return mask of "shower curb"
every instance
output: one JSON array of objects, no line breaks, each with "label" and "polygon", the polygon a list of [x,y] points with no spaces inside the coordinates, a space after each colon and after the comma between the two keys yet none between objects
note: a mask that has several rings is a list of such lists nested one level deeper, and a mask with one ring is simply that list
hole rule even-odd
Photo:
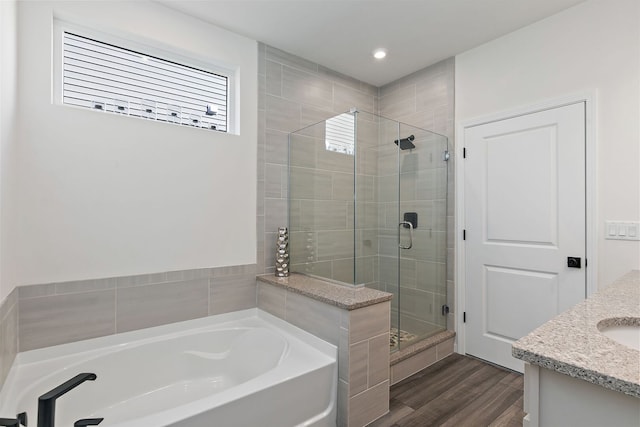
[{"label": "shower curb", "polygon": [[398,351],[390,354],[390,367],[405,360],[410,358],[415,355],[438,345],[450,339],[455,337],[456,333],[453,331],[445,330],[434,335]]}]

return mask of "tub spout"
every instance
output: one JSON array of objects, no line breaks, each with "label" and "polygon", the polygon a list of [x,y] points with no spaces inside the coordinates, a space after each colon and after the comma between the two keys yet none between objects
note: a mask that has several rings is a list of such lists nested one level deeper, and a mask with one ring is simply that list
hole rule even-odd
[{"label": "tub spout", "polygon": [[93,381],[98,377],[93,373],[81,373],[39,397],[38,406],[38,416],[37,427],[54,427],[55,423],[55,400],[60,397],[85,381]]}]

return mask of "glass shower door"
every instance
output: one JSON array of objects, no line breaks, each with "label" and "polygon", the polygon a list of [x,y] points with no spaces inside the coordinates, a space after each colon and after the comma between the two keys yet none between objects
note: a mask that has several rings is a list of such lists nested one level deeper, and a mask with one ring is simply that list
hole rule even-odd
[{"label": "glass shower door", "polygon": [[400,348],[414,342],[446,329],[447,309],[446,265],[447,247],[446,235],[447,227],[447,163],[444,157],[447,147],[446,137],[415,127],[400,123],[399,128],[400,137],[397,143],[398,155],[398,184],[399,192],[398,231],[399,250],[398,263],[398,287],[399,299],[398,322],[398,339]]}]

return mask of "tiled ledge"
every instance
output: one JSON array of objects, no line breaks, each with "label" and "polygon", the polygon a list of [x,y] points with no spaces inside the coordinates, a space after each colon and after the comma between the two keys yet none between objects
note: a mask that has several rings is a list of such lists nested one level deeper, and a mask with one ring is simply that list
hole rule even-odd
[{"label": "tiled ledge", "polygon": [[322,280],[296,273],[292,273],[289,277],[276,277],[272,274],[256,276],[258,280],[269,284],[284,288],[292,292],[304,295],[313,299],[347,310],[353,310],[382,302],[391,300],[393,294],[363,287],[353,288],[347,286],[330,283]]}]

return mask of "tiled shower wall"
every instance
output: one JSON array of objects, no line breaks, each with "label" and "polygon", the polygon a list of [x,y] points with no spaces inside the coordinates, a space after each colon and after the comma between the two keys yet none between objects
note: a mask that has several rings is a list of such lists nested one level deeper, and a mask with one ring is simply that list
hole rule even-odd
[{"label": "tiled shower wall", "polygon": [[[356,155],[326,150],[326,122],[311,126],[291,135],[289,154],[290,166],[290,207],[289,221],[290,227],[291,271],[319,276],[350,284],[376,286],[378,258],[377,232],[378,210],[376,201],[377,139],[377,122],[372,114],[359,112],[353,124],[357,128]],[[353,120],[354,116],[345,112],[346,117]],[[354,252],[355,256],[356,278],[354,274]]]},{"label": "tiled shower wall", "polygon": [[[443,286],[446,277],[446,301],[451,310],[447,318],[447,328],[454,331],[454,283],[453,279],[454,263],[454,154],[454,57],[445,60],[393,82],[380,88],[378,102],[380,115],[443,135],[448,138],[450,157],[448,163],[446,197],[446,224],[434,224],[434,235],[446,235],[446,254],[435,254],[429,263],[417,263],[409,257],[400,260],[400,276],[408,279],[401,282],[400,294],[406,297],[400,301],[406,314],[402,320],[408,330],[415,329],[420,331],[423,323],[431,316],[438,322],[440,306],[444,301],[445,290]],[[418,204],[428,204],[433,210],[434,218],[445,218],[444,195],[437,190],[427,197],[420,197],[420,185],[427,185],[422,177],[416,190]],[[434,169],[426,171],[427,175],[433,171],[437,180],[443,181],[444,176]],[[436,283],[431,284],[423,281],[428,277],[437,277]],[[411,323],[418,327],[412,327]]]},{"label": "tiled shower wall", "polygon": [[[257,272],[273,273],[275,261],[275,242],[277,227],[287,225],[287,160],[287,133],[318,122],[355,107],[447,136],[449,140],[449,151],[453,154],[454,112],[454,58],[448,59],[382,87],[378,88],[339,74],[316,64],[260,43],[259,50],[259,101],[257,227]],[[448,304],[451,309],[447,322],[449,329],[454,327],[454,302],[453,264],[454,158],[450,156],[448,174],[446,224],[440,224],[438,232],[447,231],[446,253],[430,266],[441,284],[446,279]],[[421,270],[408,259],[401,264],[402,277],[408,278],[402,293],[413,298],[417,321],[423,313],[425,305],[431,303],[431,315],[437,315],[445,290],[442,286],[422,292],[417,284]],[[335,241],[328,239],[325,247],[314,246],[314,254],[330,252]],[[327,273],[334,263],[315,263],[326,270],[317,272],[331,278]],[[326,188],[334,188],[333,177],[327,173]],[[323,205],[327,219],[336,213],[327,205]],[[349,277],[349,271],[339,269],[335,278]],[[313,236],[316,245],[323,245],[318,236]],[[436,202],[436,209],[445,209],[441,202]]]},{"label": "tiled shower wall", "polygon": [[[288,133],[344,112],[355,106],[364,111],[375,112],[378,89],[372,86],[330,70],[325,67],[260,43],[258,60],[259,84],[258,174],[257,201],[257,263],[259,272],[270,273],[274,272],[276,231],[278,227],[287,225],[287,189]],[[327,175],[327,188],[334,188],[333,179],[345,178],[336,171]],[[325,246],[316,247],[316,253],[329,253],[334,244],[329,238]],[[330,206],[325,204],[322,208],[330,213]],[[342,269],[338,271],[340,278],[346,272]],[[332,263],[339,267],[341,263]]]}]

